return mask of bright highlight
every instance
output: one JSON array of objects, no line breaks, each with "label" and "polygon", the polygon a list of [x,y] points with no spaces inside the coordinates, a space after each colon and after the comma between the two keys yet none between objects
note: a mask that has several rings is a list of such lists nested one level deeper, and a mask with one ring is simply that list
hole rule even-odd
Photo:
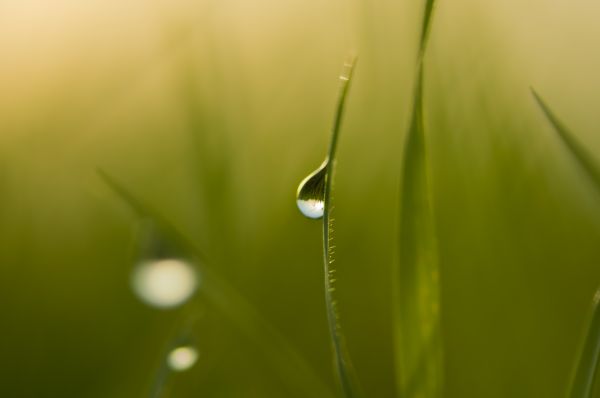
[{"label": "bright highlight", "polygon": [[170,368],[174,371],[183,371],[187,370],[193,366],[196,362],[198,358],[198,352],[194,347],[188,346],[179,347],[170,352],[167,359],[167,362]]},{"label": "bright highlight", "polygon": [[175,259],[163,259],[143,262],[134,269],[132,277],[132,287],[135,293],[143,302],[154,307],[163,308],[172,308],[180,305],[187,301],[194,293],[198,284],[198,276],[192,265],[186,261]]}]

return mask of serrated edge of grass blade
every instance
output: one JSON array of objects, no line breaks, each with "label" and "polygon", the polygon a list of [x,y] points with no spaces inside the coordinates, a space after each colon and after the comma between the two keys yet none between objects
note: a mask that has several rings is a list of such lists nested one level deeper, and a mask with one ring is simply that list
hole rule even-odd
[{"label": "serrated edge of grass blade", "polygon": [[335,396],[316,374],[306,360],[279,331],[262,317],[257,309],[249,302],[232,286],[207,266],[205,257],[196,244],[188,239],[173,226],[169,221],[153,208],[140,200],[114,178],[101,169],[97,169],[98,174],[103,180],[124,202],[130,206],[139,217],[148,217],[155,220],[164,231],[166,235],[188,250],[204,265],[201,270],[202,282],[201,291],[250,341],[256,345],[271,363],[274,370],[279,373],[282,380],[290,385],[290,389],[297,393],[297,397],[315,396],[332,398]]},{"label": "serrated edge of grass blade", "polygon": [[594,158],[566,127],[559,119],[537,92],[535,89],[531,88],[531,92],[535,100],[563,143],[577,160],[587,175],[594,183],[596,188],[600,190],[600,168]]},{"label": "serrated edge of grass blade", "polygon": [[341,330],[336,302],[333,296],[334,291],[335,273],[332,240],[332,221],[331,215],[332,209],[332,189],[338,140],[347,97],[352,79],[357,57],[352,55],[344,65],[344,70],[340,76],[340,88],[327,158],[328,165],[326,170],[324,198],[323,233],[324,279],[325,289],[325,299],[330,336],[333,349],[335,365],[344,396],[348,398],[356,398],[361,396],[360,390],[345,343],[345,338]]}]

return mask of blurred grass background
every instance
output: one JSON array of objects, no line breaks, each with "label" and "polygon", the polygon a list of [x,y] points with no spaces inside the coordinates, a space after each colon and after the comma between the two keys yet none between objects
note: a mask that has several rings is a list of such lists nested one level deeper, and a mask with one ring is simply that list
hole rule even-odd
[{"label": "blurred grass background", "polygon": [[[135,219],[97,177],[95,170],[101,166],[164,214],[207,253],[211,268],[238,289],[305,357],[325,383],[335,388],[322,292],[320,224],[302,218],[294,204],[296,184],[324,159],[337,87],[336,77],[347,51],[356,49],[360,57],[340,142],[335,192],[339,307],[350,350],[367,397],[393,397],[390,271],[395,255],[400,160],[409,107],[422,2],[315,1],[154,1],[88,2],[15,0],[0,4],[0,239],[1,357],[0,395],[8,397],[133,397],[146,395],[164,347],[186,309],[158,311],[138,302],[129,285]],[[593,293],[600,281],[600,196],[566,151],[530,97],[529,86],[534,86],[591,152],[599,154],[600,53],[597,23],[600,6],[585,0],[480,3],[473,0],[439,1],[428,51],[425,109],[432,155],[441,265],[447,397],[560,397],[565,391]],[[201,354],[197,367],[173,378],[169,396],[286,397],[294,395],[273,364],[222,314],[207,303],[196,334]]]}]

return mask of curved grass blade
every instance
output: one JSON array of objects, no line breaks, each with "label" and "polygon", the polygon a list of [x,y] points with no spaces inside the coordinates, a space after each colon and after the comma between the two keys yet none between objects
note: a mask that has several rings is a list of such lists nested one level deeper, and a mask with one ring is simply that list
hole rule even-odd
[{"label": "curved grass blade", "polygon": [[600,188],[600,168],[593,157],[575,137],[555,115],[549,107],[536,91],[532,87],[531,91],[534,98],[553,127],[562,141],[576,159],[587,175],[594,183],[599,190]]},{"label": "curved grass blade", "polygon": [[596,383],[596,375],[600,359],[600,288],[596,293],[593,300],[590,320],[587,329],[587,334],[583,342],[577,365],[571,385],[569,398],[592,398],[593,389]]},{"label": "curved grass blade", "polygon": [[102,170],[98,170],[98,174],[111,189],[140,217],[153,219],[165,235],[193,254],[202,265],[202,286],[200,290],[215,307],[228,318],[231,323],[257,347],[271,364],[275,372],[279,373],[282,381],[288,384],[293,396],[301,397],[314,396],[331,398],[335,396],[316,374],[306,360],[277,329],[264,319],[256,308],[249,302],[231,285],[208,267],[206,259],[198,247],[175,228],[170,222],[151,206],[140,200],[115,179]]},{"label": "curved grass blade", "polygon": [[344,396],[348,398],[360,397],[358,384],[355,377],[350,358],[340,326],[336,300],[333,296],[335,289],[334,247],[332,243],[333,221],[332,216],[332,186],[336,157],[337,145],[346,101],[357,57],[352,57],[344,66],[344,70],[340,76],[340,89],[326,163],[324,196],[323,231],[324,275],[325,287],[325,298],[330,336],[332,344],[336,371],[338,375]]},{"label": "curved grass blade", "polygon": [[412,113],[404,151],[401,188],[399,237],[399,260],[394,270],[393,286],[394,304],[394,331],[397,387],[400,396],[404,398],[434,398],[442,396],[443,382],[443,352],[440,313],[440,285],[436,235],[433,211],[431,180],[428,169],[423,112],[423,60],[434,4],[434,0],[428,0],[426,3],[417,62],[417,75],[414,92]]}]

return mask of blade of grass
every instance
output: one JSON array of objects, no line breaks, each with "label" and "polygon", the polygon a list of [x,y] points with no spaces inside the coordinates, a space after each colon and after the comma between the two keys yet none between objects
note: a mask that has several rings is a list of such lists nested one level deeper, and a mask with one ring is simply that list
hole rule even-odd
[{"label": "blade of grass", "polygon": [[345,339],[340,327],[337,303],[333,296],[335,289],[334,247],[332,245],[333,220],[331,216],[333,208],[331,204],[332,200],[332,186],[336,157],[337,145],[346,101],[356,62],[356,57],[352,57],[345,65],[345,69],[340,76],[340,88],[327,159],[327,165],[325,177],[323,227],[323,246],[324,264],[325,298],[330,336],[333,349],[335,365],[344,396],[350,398],[360,396],[358,384],[355,377],[348,351],[345,345]]},{"label": "blade of grass", "polygon": [[546,117],[557,133],[561,140],[578,162],[583,170],[593,182],[598,189],[600,189],[600,168],[594,158],[556,116],[537,92],[532,87],[531,91],[534,98]]},{"label": "blade of grass", "polygon": [[[591,398],[596,380],[596,375],[600,358],[600,288],[593,298],[591,316],[587,328],[587,334],[584,340],[575,366],[574,373],[567,396],[571,398]],[[597,189],[600,189],[600,169],[594,158],[559,119],[537,92],[532,87],[531,92],[535,100],[563,143],[569,150],[586,174],[592,181]]]},{"label": "blade of grass", "polygon": [[394,279],[395,310],[394,315],[397,369],[397,381],[401,397],[436,397],[441,396],[443,373],[443,359],[440,324],[440,287],[436,235],[432,207],[432,200],[427,163],[427,156],[422,116],[422,87],[423,75],[421,70],[418,77],[412,121],[405,148],[401,194],[399,244],[399,262]]},{"label": "blade of grass", "polygon": [[[587,334],[584,339],[571,383],[570,390],[567,396],[571,398],[591,398],[596,380],[596,375],[600,359],[600,290],[598,290],[593,299],[591,315],[587,329]],[[594,158],[565,126],[536,91],[531,87],[532,95],[561,140],[596,187],[600,190],[600,170]]]},{"label": "blade of grass", "polygon": [[423,17],[422,26],[419,44],[419,53],[418,55],[419,61],[424,55],[430,30],[431,20],[433,13],[435,2],[435,0],[426,0],[425,8]]},{"label": "blade of grass", "polygon": [[433,0],[426,1],[417,62],[417,74],[414,92],[412,113],[404,150],[401,189],[399,236],[399,260],[395,267],[393,281],[394,309],[393,313],[396,369],[396,379],[399,396],[405,398],[420,397],[433,398],[442,396],[443,382],[443,351],[440,318],[440,285],[436,235],[433,211],[431,180],[428,169],[424,122],[423,117],[423,91],[424,71],[423,60],[434,4]]},{"label": "blade of grass", "polygon": [[161,228],[165,235],[193,254],[202,265],[201,271],[202,283],[200,290],[214,306],[236,326],[241,333],[260,349],[263,354],[284,382],[289,384],[290,389],[296,397],[316,396],[323,397],[333,397],[334,395],[315,373],[312,368],[305,359],[279,331],[262,317],[258,310],[249,302],[230,284],[207,266],[206,258],[196,244],[188,239],[162,215],[148,204],[140,200],[114,178],[102,170],[98,170],[98,174],[104,181],[139,217],[153,219]]},{"label": "blade of grass", "polygon": [[570,392],[568,398],[592,398],[593,389],[596,382],[596,375],[600,359],[600,290],[598,290],[593,299],[591,315],[587,329],[587,334],[583,342],[571,384]]}]

